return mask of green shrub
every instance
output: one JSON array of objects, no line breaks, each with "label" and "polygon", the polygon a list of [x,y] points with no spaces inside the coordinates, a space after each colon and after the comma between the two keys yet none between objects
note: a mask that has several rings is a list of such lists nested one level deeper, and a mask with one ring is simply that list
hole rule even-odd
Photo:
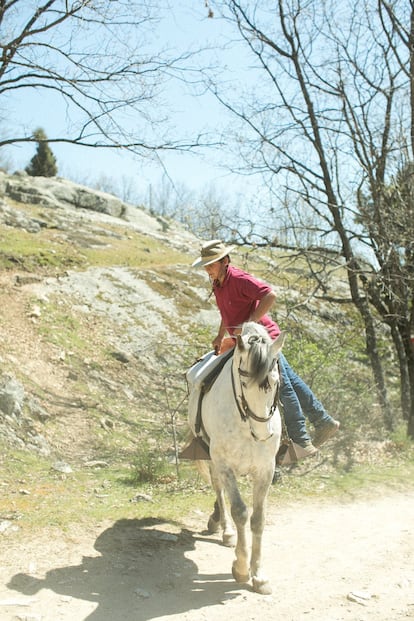
[{"label": "green shrub", "polygon": [[167,474],[168,466],[161,454],[159,447],[152,445],[148,442],[141,442],[138,453],[133,463],[132,467],[131,484],[134,485],[144,483],[155,483],[159,481]]}]

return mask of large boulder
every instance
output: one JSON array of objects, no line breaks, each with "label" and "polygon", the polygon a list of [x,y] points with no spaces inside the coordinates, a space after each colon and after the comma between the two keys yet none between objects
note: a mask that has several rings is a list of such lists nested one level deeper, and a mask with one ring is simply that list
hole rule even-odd
[{"label": "large boulder", "polygon": [[38,204],[48,208],[66,207],[79,208],[96,211],[117,217],[124,217],[126,206],[122,200],[110,194],[91,189],[62,178],[38,177],[33,177],[24,172],[20,171],[10,175],[0,172],[0,193],[18,202],[30,204]]}]

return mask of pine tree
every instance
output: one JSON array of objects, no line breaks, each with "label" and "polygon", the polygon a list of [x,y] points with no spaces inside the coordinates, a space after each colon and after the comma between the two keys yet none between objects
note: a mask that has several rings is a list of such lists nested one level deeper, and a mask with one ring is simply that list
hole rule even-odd
[{"label": "pine tree", "polygon": [[57,166],[56,159],[47,142],[47,137],[43,129],[39,128],[33,134],[33,136],[37,142],[37,148],[36,153],[31,160],[29,165],[25,168],[26,172],[31,176],[39,176],[52,177],[57,175]]}]

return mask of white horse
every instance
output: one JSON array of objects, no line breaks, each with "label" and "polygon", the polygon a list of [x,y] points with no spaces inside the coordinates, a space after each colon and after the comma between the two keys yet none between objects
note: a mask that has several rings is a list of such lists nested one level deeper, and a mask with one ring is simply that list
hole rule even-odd
[{"label": "white horse", "polygon": [[[278,408],[279,374],[277,358],[284,341],[283,333],[273,343],[266,330],[259,324],[249,322],[244,324],[232,357],[228,359],[211,387],[200,399],[200,386],[204,375],[195,373],[191,368],[187,374],[189,386],[189,423],[193,433],[209,445],[210,460],[202,463],[210,465],[210,478],[216,494],[215,512],[210,516],[208,527],[210,532],[216,532],[222,527],[224,545],[235,546],[235,558],[231,572],[237,582],[247,582],[252,578],[254,591],[263,594],[271,593],[269,582],[262,570],[262,538],[265,522],[265,513],[267,494],[273,478],[276,454],[280,443],[281,421]],[[253,488],[253,504],[250,522],[252,541],[250,560],[247,539],[248,510],[238,488],[237,477],[249,475]],[[226,505],[225,492],[230,502],[231,513],[237,532],[236,536]]]}]

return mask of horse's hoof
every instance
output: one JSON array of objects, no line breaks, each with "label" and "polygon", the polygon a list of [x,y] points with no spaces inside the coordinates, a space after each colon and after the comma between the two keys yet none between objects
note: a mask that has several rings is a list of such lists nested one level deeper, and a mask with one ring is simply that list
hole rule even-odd
[{"label": "horse's hoof", "polygon": [[209,534],[213,534],[217,533],[220,529],[221,525],[220,526],[220,522],[215,521],[211,516],[208,522],[207,529],[207,530]]},{"label": "horse's hoof", "polygon": [[232,574],[234,579],[239,583],[244,583],[249,582],[250,578],[250,573],[248,572],[247,574],[243,574],[237,571],[235,567],[235,564],[233,564],[232,569]]},{"label": "horse's hoof", "polygon": [[237,542],[236,535],[233,533],[223,533],[223,539],[222,537],[223,544],[224,546],[229,547],[235,547]]},{"label": "horse's hoof", "polygon": [[272,589],[270,585],[268,580],[260,580],[255,578],[254,577],[252,581],[253,585],[253,591],[260,594],[265,595],[269,595],[272,593]]}]

